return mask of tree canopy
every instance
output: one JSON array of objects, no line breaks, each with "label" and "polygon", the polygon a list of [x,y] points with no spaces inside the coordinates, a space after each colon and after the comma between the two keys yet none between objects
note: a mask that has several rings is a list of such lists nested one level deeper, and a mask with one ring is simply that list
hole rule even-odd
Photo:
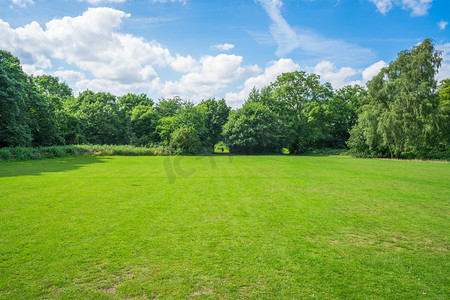
[{"label": "tree canopy", "polygon": [[[394,157],[399,158],[403,152],[410,151],[421,153],[428,151],[437,146],[439,133],[439,96],[436,92],[436,82],[435,77],[441,62],[440,53],[436,51],[431,41],[427,39],[413,49],[400,52],[398,58],[380,71],[368,84],[368,95],[359,115],[358,124],[353,130],[349,145],[357,151],[368,151],[378,155]],[[355,135],[359,136],[359,145],[352,142],[357,139]]]},{"label": "tree canopy", "polygon": [[345,86],[335,90],[317,75],[299,71],[280,74],[272,83],[260,89],[253,89],[241,108],[232,110],[223,99],[213,98],[199,101],[195,104],[179,97],[162,98],[155,102],[146,95],[129,93],[119,97],[106,92],[83,91],[76,95],[67,84],[50,75],[30,76],[23,72],[19,60],[7,51],[0,50],[0,147],[29,146],[47,146],[63,144],[91,143],[96,144],[128,144],[147,147],[162,147],[173,153],[185,154],[212,153],[216,144],[225,143],[233,153],[279,153],[283,150],[293,154],[324,148],[349,148],[351,153],[358,156],[393,157],[397,158],[405,156],[426,157],[433,153],[448,153],[450,144],[450,79],[445,79],[438,83],[435,77],[441,64],[441,54],[427,38],[419,45],[399,53],[397,59],[384,68],[363,87],[358,85]]}]

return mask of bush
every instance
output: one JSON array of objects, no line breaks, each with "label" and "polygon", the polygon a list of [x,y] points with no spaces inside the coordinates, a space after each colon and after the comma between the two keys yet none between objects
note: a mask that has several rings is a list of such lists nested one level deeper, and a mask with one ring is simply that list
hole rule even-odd
[{"label": "bush", "polygon": [[168,151],[162,147],[149,148],[129,146],[103,145],[72,145],[68,146],[58,146],[34,148],[30,147],[20,147],[0,148],[0,161],[28,160],[32,160],[50,158],[71,156],[80,155],[123,155],[132,156],[137,155],[141,156],[162,155],[168,154]]},{"label": "bush", "polygon": [[342,149],[326,148],[322,148],[320,149],[316,149],[308,151],[307,151],[303,154],[308,155],[323,155],[327,156],[331,155],[335,156],[342,155],[346,155],[348,154],[348,150],[346,149]]}]

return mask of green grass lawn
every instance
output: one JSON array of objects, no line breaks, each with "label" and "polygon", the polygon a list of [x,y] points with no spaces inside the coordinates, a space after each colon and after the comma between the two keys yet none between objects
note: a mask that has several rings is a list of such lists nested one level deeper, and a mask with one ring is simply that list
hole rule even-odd
[{"label": "green grass lawn", "polygon": [[450,261],[449,256],[450,218],[450,164],[439,162],[368,160],[343,157],[259,156],[168,157],[93,157],[87,156],[33,161],[0,163],[0,299],[57,298],[268,298],[416,298],[448,299],[450,292]]}]

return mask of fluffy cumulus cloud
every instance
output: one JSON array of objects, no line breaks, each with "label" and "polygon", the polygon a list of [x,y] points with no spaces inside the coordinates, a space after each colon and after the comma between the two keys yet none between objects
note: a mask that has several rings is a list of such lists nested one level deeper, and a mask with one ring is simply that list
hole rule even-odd
[{"label": "fluffy cumulus cloud", "polygon": [[400,6],[402,9],[411,11],[411,16],[422,16],[427,14],[432,5],[433,0],[368,0],[375,4],[377,8],[380,13],[385,14],[392,9],[393,6],[396,5]]},{"label": "fluffy cumulus cloud", "polygon": [[184,73],[192,71],[197,65],[197,61],[189,55],[185,57],[183,56],[177,55],[176,58],[171,61],[170,66],[175,70],[179,72],[183,72]]},{"label": "fluffy cumulus cloud", "polygon": [[226,44],[222,44],[214,45],[213,48],[224,51],[228,51],[234,48],[234,45],[233,44],[225,43]]},{"label": "fluffy cumulus cloud", "polygon": [[371,65],[365,69],[362,73],[362,83],[364,84],[366,83],[379,73],[381,69],[389,65],[387,63],[383,61],[379,61]]},{"label": "fluffy cumulus cloud", "polygon": [[[289,25],[282,15],[280,10],[282,5],[281,0],[257,0],[265,10],[272,22],[270,29],[271,36],[275,41],[277,45],[277,49],[275,53],[278,57],[283,57],[295,50],[298,49],[309,55],[318,57],[322,60],[331,60],[349,64],[361,63],[361,59],[365,62],[372,59],[374,56],[373,52],[369,49],[348,43],[344,41],[326,38],[314,31],[309,29],[299,27],[295,29]],[[267,37],[260,34],[253,34],[257,41],[263,44],[267,44]]]},{"label": "fluffy cumulus cloud", "polygon": [[328,61],[323,61],[312,67],[306,68],[308,72],[312,72],[320,76],[322,82],[330,82],[334,89],[338,89],[344,86],[357,84],[364,85],[376,75],[378,74],[381,69],[387,65],[387,63],[383,61],[376,62],[363,69],[354,69],[350,67],[345,67],[339,68],[334,64]]},{"label": "fluffy cumulus cloud", "polygon": [[70,81],[68,82],[76,81],[85,80],[85,76],[84,73],[78,71],[72,70],[59,70],[54,72],[53,71],[52,75],[59,78],[64,81]]},{"label": "fluffy cumulus cloud", "polygon": [[242,104],[249,94],[253,88],[261,89],[267,86],[272,82],[276,80],[277,76],[287,72],[292,72],[300,69],[300,66],[292,61],[291,59],[282,59],[270,62],[265,69],[263,73],[257,76],[251,77],[246,80],[243,87],[240,92],[234,93],[231,92],[226,94],[226,98],[227,102],[233,106],[236,106]]},{"label": "fluffy cumulus cloud", "polygon": [[242,66],[243,56],[221,54],[217,56],[205,56],[201,58],[197,65],[192,68],[191,72],[184,75],[177,81],[169,81],[162,83],[160,89],[162,94],[167,97],[179,95],[183,95],[189,98],[200,99],[204,99],[216,96],[220,89],[227,87],[228,84],[240,80],[245,77],[254,75],[260,72],[259,66],[254,65],[246,66]]},{"label": "fluffy cumulus cloud", "polygon": [[115,29],[119,27],[123,19],[129,17],[127,13],[109,8],[90,8],[79,17],[65,17],[61,19],[56,19],[49,21],[43,29],[36,21],[22,27],[13,30],[6,22],[0,20],[0,47],[9,50],[21,58],[25,71],[31,73],[52,68],[51,59],[58,59],[77,67],[83,72],[87,72],[97,79],[101,79],[110,85],[119,84],[127,85],[131,83],[145,86],[158,76],[152,66],[164,66],[168,64],[174,59],[168,50],[155,42],[147,42],[142,39],[131,35],[116,33]]},{"label": "fluffy cumulus cloud", "polygon": [[321,77],[322,81],[330,82],[334,88],[339,88],[347,84],[348,84],[348,79],[359,73],[357,71],[350,67],[337,68],[334,64],[328,61],[322,61],[313,68],[313,72]]}]

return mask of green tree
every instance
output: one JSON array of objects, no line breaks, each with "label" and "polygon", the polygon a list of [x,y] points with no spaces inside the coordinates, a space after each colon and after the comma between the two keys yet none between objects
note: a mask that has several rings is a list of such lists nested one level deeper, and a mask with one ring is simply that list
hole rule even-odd
[{"label": "green tree", "polygon": [[[50,96],[53,96],[62,99],[73,96],[72,89],[65,83],[60,83],[59,78],[48,75],[43,75],[41,76],[37,76],[33,78],[33,80],[37,86],[40,92]],[[54,103],[55,106],[58,106],[57,103]]]},{"label": "green tree", "polygon": [[[185,102],[177,114],[171,117],[166,117],[161,119],[157,129],[160,135],[163,144],[171,145],[172,149],[178,152],[183,151],[177,148],[178,143],[173,144],[172,140],[174,136],[173,133],[182,129],[189,129],[189,136],[196,135],[201,143],[201,147],[196,148],[200,151],[209,146],[210,144],[209,135],[206,126],[206,116],[190,102]],[[184,132],[179,134],[188,134]]]},{"label": "green tree", "polygon": [[32,143],[33,146],[45,146],[60,145],[65,143],[64,139],[61,136],[57,121],[57,116],[54,105],[46,94],[41,94],[31,77],[28,86],[28,90],[27,101],[25,110],[27,115],[27,122],[33,138]]},{"label": "green tree", "polygon": [[236,111],[232,111],[227,122],[224,126],[224,135],[225,141],[231,152],[238,153],[280,153],[282,146],[280,139],[280,121],[278,115],[268,107],[260,103],[252,102],[247,102],[243,107]]},{"label": "green tree", "polygon": [[447,149],[450,147],[450,79],[445,79],[440,82],[439,88],[438,86],[439,92],[438,91],[440,100],[439,104],[440,122],[440,127],[442,135],[441,141]]},{"label": "green tree", "polygon": [[180,112],[184,105],[184,101],[179,97],[173,97],[175,98],[171,98],[161,99],[156,103],[155,110],[162,118],[167,117],[172,117],[176,115]]},{"label": "green tree", "polygon": [[58,135],[62,138],[58,138],[58,140],[63,139],[64,143],[73,144],[77,136],[81,135],[79,123],[73,115],[67,110],[66,103],[69,99],[73,98],[72,89],[65,83],[60,82],[58,78],[48,75],[39,76],[33,77],[33,81],[36,86],[36,93],[40,93],[40,97],[46,98],[49,103],[51,104],[49,108],[50,109],[49,113],[55,121],[58,129]]},{"label": "green tree", "polygon": [[[411,49],[400,52],[397,59],[381,70],[368,84],[368,94],[366,104],[362,106],[358,122],[359,128],[352,130],[352,134],[360,135],[358,138],[352,137],[349,142],[349,146],[357,151],[368,149],[373,155],[387,155],[398,158],[404,151],[410,151],[420,155],[436,146],[439,140],[439,98],[436,92],[436,84],[435,76],[441,63],[440,52],[435,50],[434,46],[428,38],[419,45]],[[361,137],[364,141],[365,147],[361,142]]]},{"label": "green tree", "polygon": [[132,110],[136,107],[140,105],[142,106],[146,106],[152,108],[154,104],[154,101],[145,94],[141,94],[137,95],[132,93],[129,93],[125,95],[117,98],[117,104],[120,110],[127,113],[131,115]]},{"label": "green tree", "polygon": [[25,111],[27,99],[28,77],[23,71],[20,65],[20,61],[10,53],[0,49],[0,147],[15,146],[30,146],[32,139],[32,135],[29,127],[27,123],[27,116]]},{"label": "green tree", "polygon": [[123,135],[126,131],[123,127],[118,110],[118,106],[116,101],[116,97],[108,93],[95,93],[89,90],[79,94],[77,98],[70,105],[70,110],[80,121],[84,137],[86,142],[96,144],[127,144],[127,138]]},{"label": "green tree", "polygon": [[222,129],[225,123],[227,122],[229,114],[231,110],[226,104],[224,99],[219,100],[211,99],[203,100],[198,106],[197,104],[197,109],[204,115],[205,119],[205,125],[208,136],[206,140],[208,142],[205,146],[213,150],[214,152],[214,147],[218,142],[222,140]]},{"label": "green tree", "polygon": [[[130,125],[137,126],[134,118],[133,125],[131,120],[134,109],[139,106],[145,106],[146,108],[142,107],[138,110],[141,112],[144,110],[152,109],[154,103],[152,99],[148,98],[148,96],[144,94],[137,95],[132,93],[129,93],[125,95],[117,98],[116,105],[115,113],[117,114],[120,124],[120,128],[122,139],[122,143],[140,144],[146,139],[150,137],[147,132],[146,134],[142,133],[132,132],[138,129],[135,127],[131,129]],[[137,138],[136,133],[144,138],[141,142],[139,137]],[[143,125],[145,124],[141,122],[137,122]]]},{"label": "green tree", "polygon": [[317,113],[322,113],[324,109],[320,102],[327,101],[333,94],[330,83],[321,84],[319,75],[312,74],[308,74],[302,71],[294,71],[296,72],[285,73],[277,77],[276,81],[261,91],[258,96],[255,92],[249,96],[250,101],[257,101],[262,103],[279,115],[282,121],[282,140],[284,145],[289,149],[290,153],[300,153],[312,147],[316,147],[321,144],[325,133],[316,125],[320,124],[317,119],[324,119]]},{"label": "green tree", "polygon": [[327,147],[334,148],[344,148],[350,136],[350,130],[357,122],[358,114],[361,104],[364,100],[367,93],[365,89],[358,85],[346,86],[336,91],[326,104],[326,109],[325,113],[327,116],[327,124],[326,122],[328,136]]},{"label": "green tree", "polygon": [[156,128],[156,131],[159,136],[162,145],[167,146],[170,144],[171,136],[173,132],[177,129],[176,117],[162,117],[161,119],[160,117],[158,124]]},{"label": "green tree", "polygon": [[131,144],[138,146],[146,146],[159,141],[159,136],[156,131],[156,127],[158,126],[159,118],[158,114],[149,106],[145,105],[137,105],[132,109],[131,113],[129,130],[130,134]]}]

